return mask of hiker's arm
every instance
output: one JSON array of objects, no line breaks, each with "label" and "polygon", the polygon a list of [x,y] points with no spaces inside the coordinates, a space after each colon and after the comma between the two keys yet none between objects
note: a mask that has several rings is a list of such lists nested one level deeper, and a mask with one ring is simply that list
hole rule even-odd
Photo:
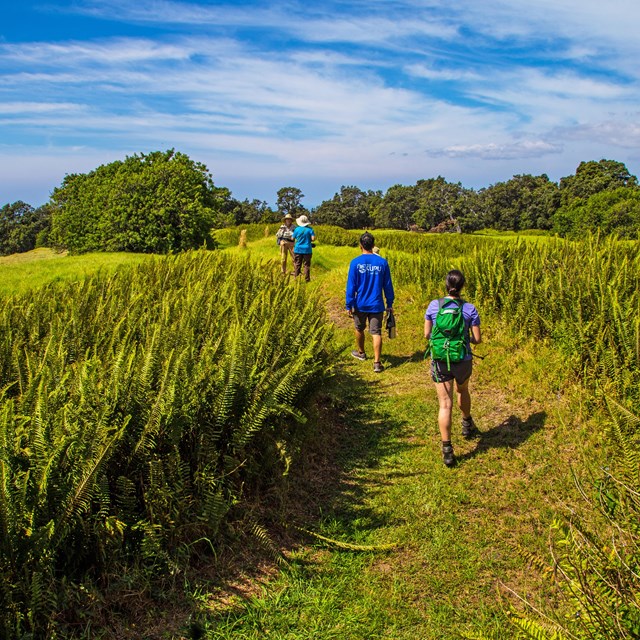
[{"label": "hiker's arm", "polygon": [[390,272],[388,265],[387,264],[385,278],[384,282],[383,287],[387,310],[393,310],[393,305],[395,296]]},{"label": "hiker's arm", "polygon": [[432,330],[433,323],[429,318],[425,319],[424,328],[424,336],[426,340],[430,339]]},{"label": "hiker's arm", "polygon": [[481,333],[480,326],[474,325],[471,328],[470,342],[473,344],[480,344],[482,340],[481,339]]},{"label": "hiker's arm", "polygon": [[355,303],[356,291],[356,269],[353,263],[350,263],[346,287],[345,307],[350,317],[351,317],[353,308]]}]

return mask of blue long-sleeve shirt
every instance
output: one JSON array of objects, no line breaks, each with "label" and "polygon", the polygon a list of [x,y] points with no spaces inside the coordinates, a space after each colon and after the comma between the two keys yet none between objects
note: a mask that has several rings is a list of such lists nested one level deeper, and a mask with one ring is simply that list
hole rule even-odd
[{"label": "blue long-sleeve shirt", "polygon": [[369,313],[380,313],[393,306],[394,298],[394,291],[389,266],[386,260],[377,254],[365,253],[352,260],[350,264],[346,290],[346,310],[354,310]]}]

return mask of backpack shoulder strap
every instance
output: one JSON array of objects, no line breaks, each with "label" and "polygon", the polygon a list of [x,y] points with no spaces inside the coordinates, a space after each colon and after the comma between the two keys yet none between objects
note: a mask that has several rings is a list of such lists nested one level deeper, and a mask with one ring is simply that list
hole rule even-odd
[{"label": "backpack shoulder strap", "polygon": [[438,300],[439,309],[454,302],[456,306],[461,310],[465,302],[465,301],[460,298],[442,298]]}]

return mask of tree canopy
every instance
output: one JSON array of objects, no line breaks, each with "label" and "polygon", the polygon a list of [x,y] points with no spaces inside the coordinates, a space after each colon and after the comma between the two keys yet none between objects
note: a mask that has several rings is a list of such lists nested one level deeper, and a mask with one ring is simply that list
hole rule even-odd
[{"label": "tree canopy", "polygon": [[335,194],[331,200],[324,201],[314,212],[314,221],[318,223],[338,226],[350,229],[358,229],[371,226],[373,212],[382,199],[382,191],[371,191],[365,192],[355,186],[342,186],[339,193]]},{"label": "tree canopy", "polygon": [[637,178],[630,173],[624,163],[611,160],[602,159],[598,161],[581,162],[574,175],[562,178],[560,184],[563,205],[571,204],[576,198],[586,199],[595,194],[604,191],[612,191],[621,187],[637,188],[638,184]]},{"label": "tree canopy", "polygon": [[36,209],[22,201],[17,201],[11,204],[7,204],[0,209],[0,256],[29,251],[46,243],[46,238],[50,225],[50,208],[45,205]]},{"label": "tree canopy", "polygon": [[479,192],[479,208],[482,218],[482,226],[501,230],[550,229],[552,218],[560,203],[560,192],[557,184],[550,181],[546,174],[538,176],[526,175],[517,175],[505,182],[499,182]]},{"label": "tree canopy", "polygon": [[193,161],[185,154],[169,150],[136,155],[101,166],[87,174],[71,174],[66,176],[61,186],[55,189],[51,197],[52,213],[52,239],[58,245],[74,252],[101,251],[126,251],[152,253],[163,253],[213,245],[210,229],[228,215],[231,204],[230,193],[227,189],[215,187],[211,176],[204,165]]},{"label": "tree canopy", "polygon": [[476,191],[448,181],[441,177],[418,180],[415,185],[395,184],[385,192],[365,192],[355,186],[344,187],[330,200],[324,201],[314,212],[314,221],[351,228],[371,227],[405,229],[419,229],[436,232],[453,231],[464,232],[487,228],[505,231],[551,230],[562,235],[597,229],[605,233],[617,232],[630,238],[640,231],[640,221],[635,212],[638,181],[620,161],[604,160],[581,162],[575,175],[564,177],[557,183],[550,180],[546,174],[535,176],[527,174],[515,175],[510,179]]},{"label": "tree canopy", "polygon": [[307,209],[301,203],[301,199],[305,197],[301,190],[295,187],[283,187],[277,191],[277,210],[280,217],[290,213],[294,218],[308,213]]}]

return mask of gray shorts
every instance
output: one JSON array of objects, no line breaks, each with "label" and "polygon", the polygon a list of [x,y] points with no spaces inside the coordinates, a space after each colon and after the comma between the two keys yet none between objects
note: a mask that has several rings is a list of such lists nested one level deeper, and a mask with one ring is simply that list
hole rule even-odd
[{"label": "gray shorts", "polygon": [[366,330],[367,320],[369,325],[369,331],[371,335],[381,335],[382,331],[384,312],[374,313],[370,313],[357,311],[353,311],[353,315],[355,330],[362,331]]},{"label": "gray shorts", "polygon": [[472,359],[451,363],[449,368],[446,361],[436,360],[431,360],[431,372],[432,380],[437,383],[447,382],[455,379],[458,385],[464,384],[470,377],[472,373]]}]

